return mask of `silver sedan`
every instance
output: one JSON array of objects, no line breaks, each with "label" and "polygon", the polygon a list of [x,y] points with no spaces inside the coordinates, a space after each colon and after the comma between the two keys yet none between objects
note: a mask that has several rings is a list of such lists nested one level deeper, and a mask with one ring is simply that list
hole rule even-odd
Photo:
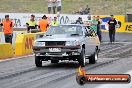
[{"label": "silver sedan", "polygon": [[35,55],[35,63],[37,67],[41,67],[42,65],[42,61],[46,61],[51,60],[51,63],[58,63],[60,59],[61,60],[69,60],[78,61],[81,66],[85,66],[87,57],[89,59],[89,63],[93,63],[92,64],[96,63],[98,57],[98,53],[100,44],[98,37],[95,33],[86,27],[87,26],[76,24],[68,24],[70,25],[66,25],[52,26],[50,27],[43,37],[36,40],[35,40],[33,48]]}]

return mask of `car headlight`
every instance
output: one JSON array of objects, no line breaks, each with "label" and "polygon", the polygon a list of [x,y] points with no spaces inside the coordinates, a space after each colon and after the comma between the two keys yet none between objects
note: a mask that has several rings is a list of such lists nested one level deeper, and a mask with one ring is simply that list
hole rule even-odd
[{"label": "car headlight", "polygon": [[45,42],[35,42],[35,44],[33,45],[38,46],[45,46]]},{"label": "car headlight", "polygon": [[71,46],[72,45],[72,41],[67,41],[66,44],[66,46]]},{"label": "car headlight", "polygon": [[66,46],[73,46],[80,45],[79,41],[67,41],[66,44]]}]

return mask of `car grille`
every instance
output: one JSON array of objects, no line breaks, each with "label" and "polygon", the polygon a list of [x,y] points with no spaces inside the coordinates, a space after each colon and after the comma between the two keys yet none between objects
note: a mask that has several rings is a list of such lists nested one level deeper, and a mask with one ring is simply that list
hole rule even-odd
[{"label": "car grille", "polygon": [[65,45],[65,41],[47,41],[46,43],[45,41],[45,46],[52,46],[61,45]]}]

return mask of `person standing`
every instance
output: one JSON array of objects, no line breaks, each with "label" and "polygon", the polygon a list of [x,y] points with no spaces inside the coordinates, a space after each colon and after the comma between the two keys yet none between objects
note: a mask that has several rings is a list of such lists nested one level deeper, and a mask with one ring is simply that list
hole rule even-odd
[{"label": "person standing", "polygon": [[102,40],[102,36],[101,27],[102,22],[99,16],[96,17],[98,18],[96,18],[98,22],[97,27],[97,34],[101,43]]},{"label": "person standing", "polygon": [[35,20],[35,15],[32,14],[30,20],[26,23],[27,27],[27,32],[29,33],[32,29],[36,29],[37,27],[37,22]]},{"label": "person standing", "polygon": [[51,0],[47,0],[48,2],[48,14],[52,13],[51,12],[52,7],[52,3]]},{"label": "person standing", "polygon": [[90,9],[87,4],[86,7],[84,10],[84,14],[90,14]]},{"label": "person standing", "polygon": [[97,21],[95,16],[93,16],[93,18],[91,22],[91,27],[95,32],[96,34],[97,32],[97,27],[98,21]]},{"label": "person standing", "polygon": [[56,14],[56,12],[57,0],[51,0],[52,4],[53,12],[53,14]]},{"label": "person standing", "polygon": [[115,29],[117,22],[114,17],[114,15],[111,15],[111,19],[108,21],[109,29],[109,33],[110,43],[115,42]]},{"label": "person standing", "polygon": [[51,24],[53,26],[58,26],[59,25],[59,21],[58,23],[57,17],[54,17],[54,19]]},{"label": "person standing", "polygon": [[6,44],[7,43],[11,43],[12,44],[13,30],[13,22],[10,20],[9,15],[5,15],[5,18],[0,25],[4,27],[3,28],[5,39]]},{"label": "person standing", "polygon": [[46,32],[48,27],[49,27],[49,23],[46,16],[45,14],[39,22],[39,26],[38,27],[40,28],[41,32]]},{"label": "person standing", "polygon": [[57,12],[61,13],[62,7],[62,1],[61,0],[57,0]]}]

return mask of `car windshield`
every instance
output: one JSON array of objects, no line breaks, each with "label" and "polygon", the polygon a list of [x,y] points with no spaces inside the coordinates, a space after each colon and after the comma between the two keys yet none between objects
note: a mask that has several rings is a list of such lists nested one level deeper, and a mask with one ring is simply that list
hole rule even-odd
[{"label": "car windshield", "polygon": [[82,36],[83,34],[82,27],[77,25],[62,25],[58,26],[51,26],[46,33],[46,35],[51,35],[60,34],[73,35],[77,35]]}]

